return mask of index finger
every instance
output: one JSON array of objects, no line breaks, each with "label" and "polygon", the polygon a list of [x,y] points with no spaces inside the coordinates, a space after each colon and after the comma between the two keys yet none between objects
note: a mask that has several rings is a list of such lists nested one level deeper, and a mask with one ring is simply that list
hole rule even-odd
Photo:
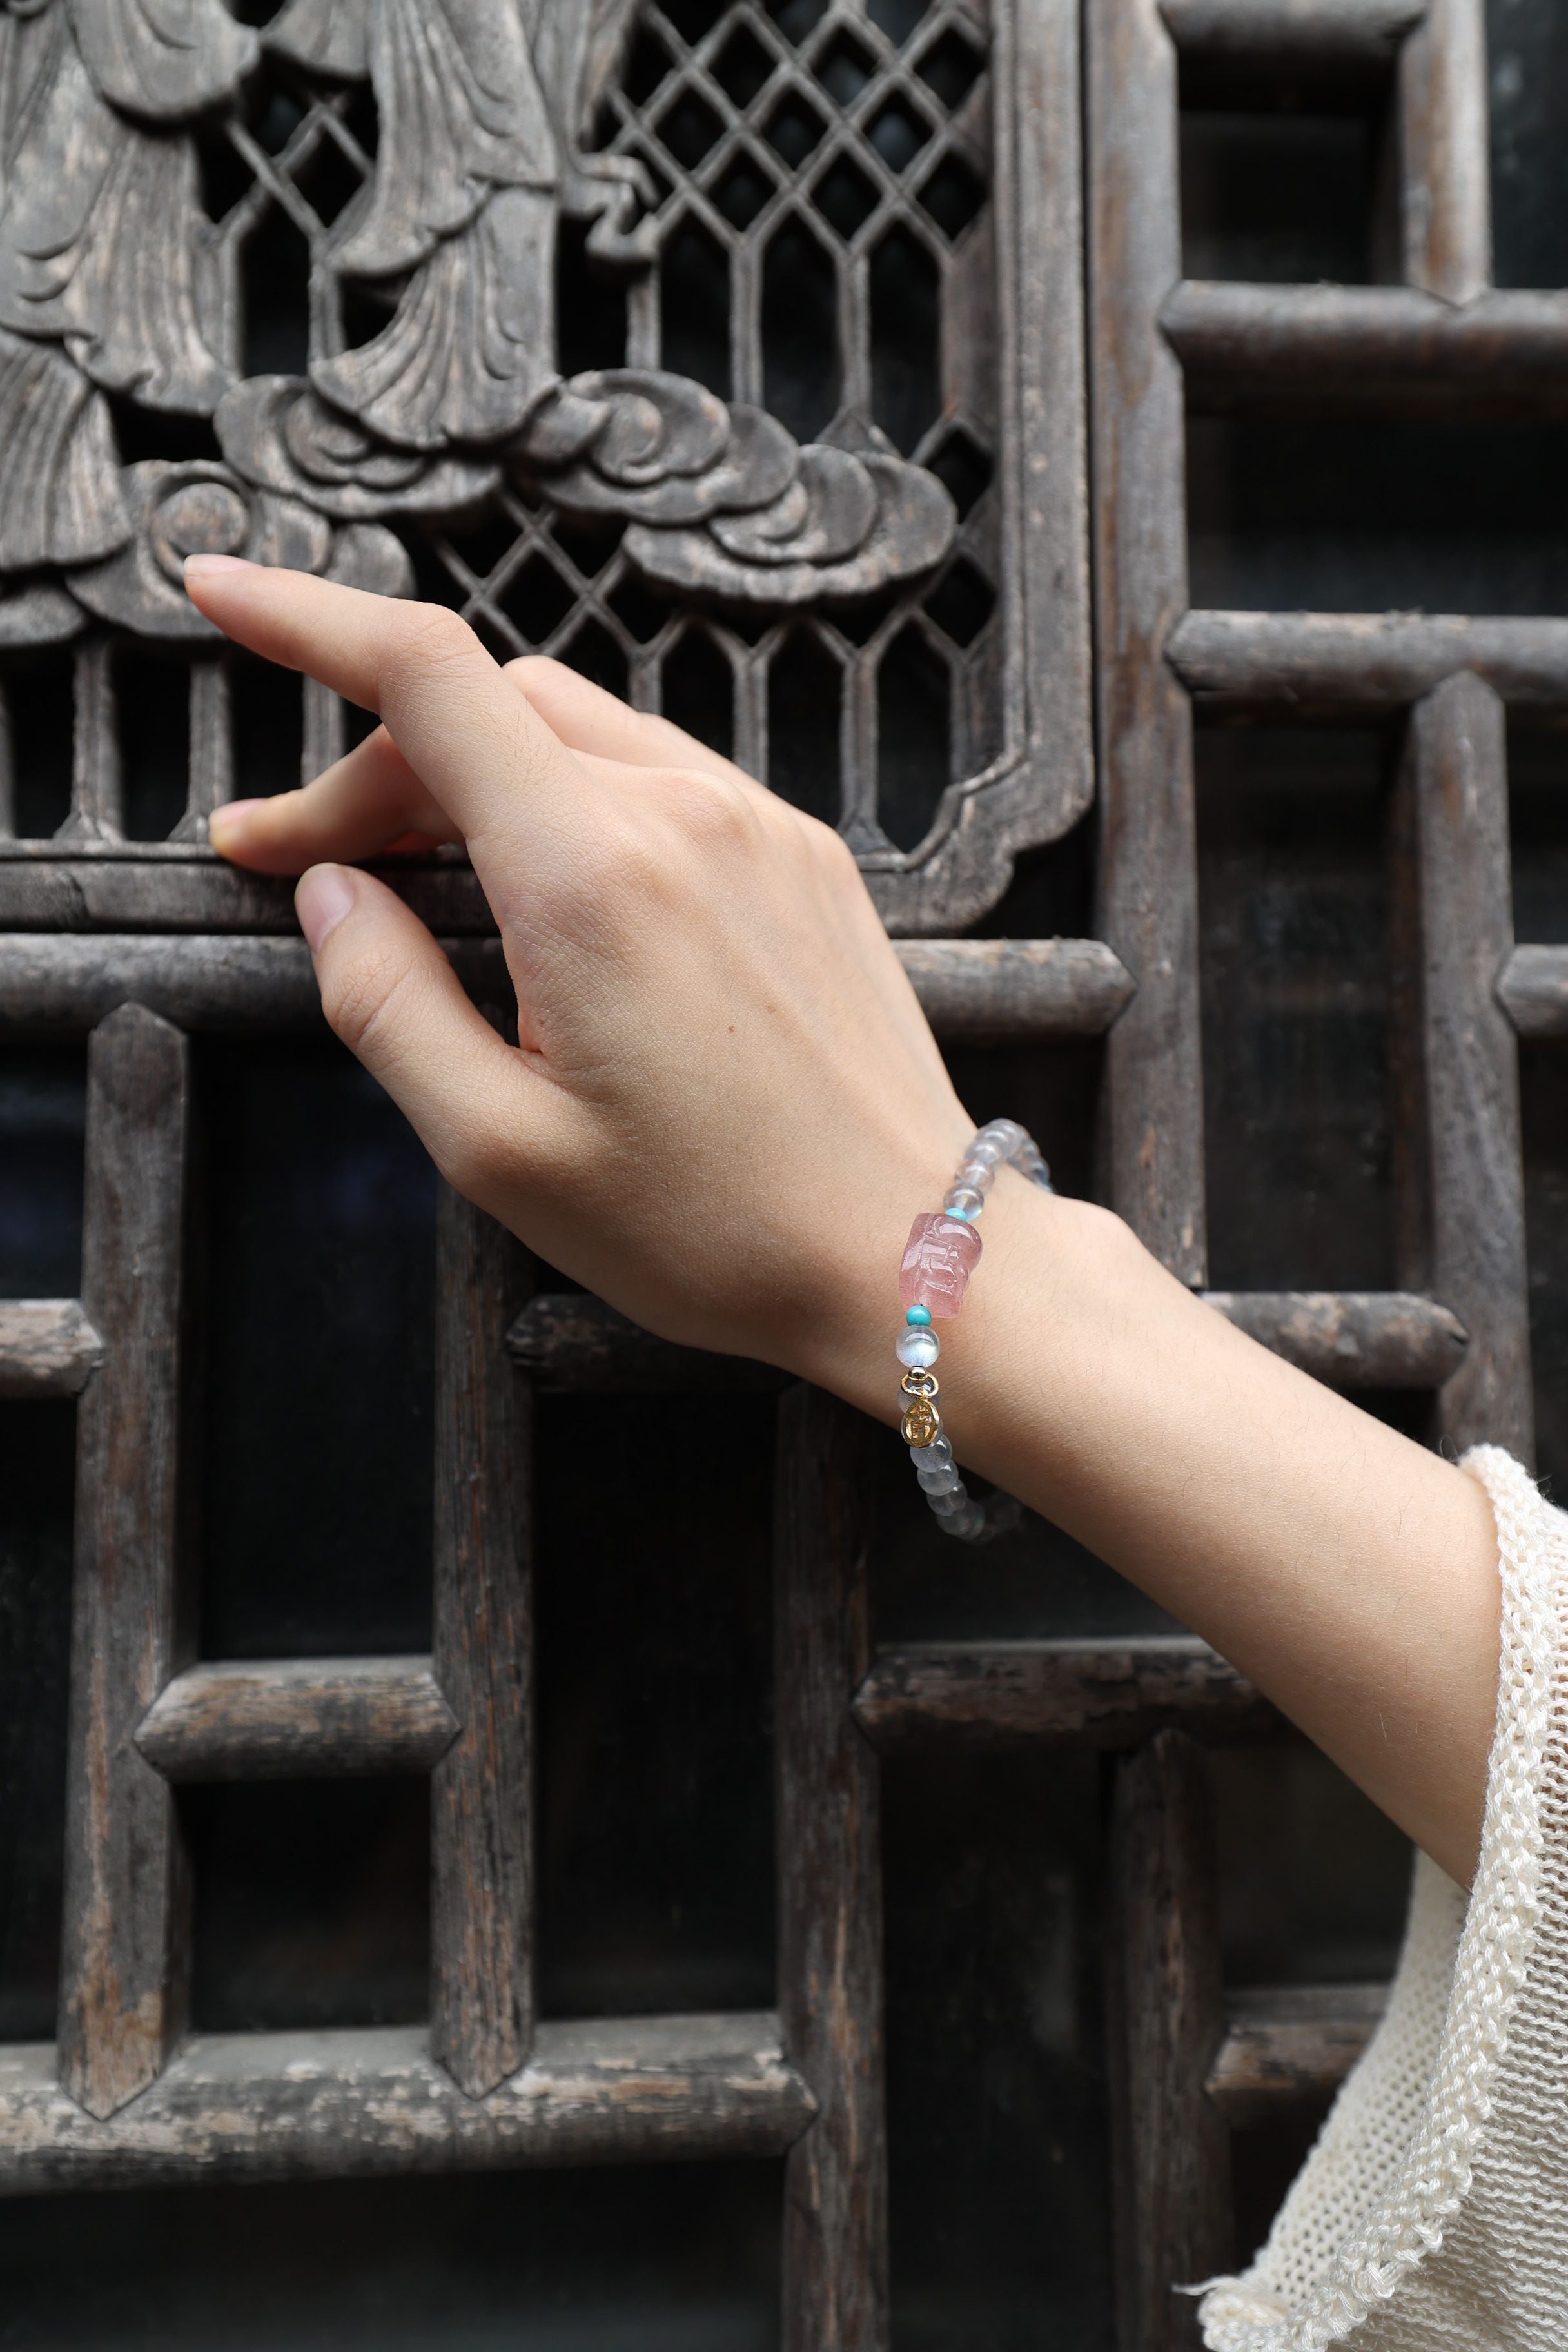
[{"label": "index finger", "polygon": [[300,572],[200,554],[185,562],[186,591],[202,612],[237,644],[285,667],[300,670],[381,717],[404,756],[472,845],[516,809],[520,787],[534,816],[578,804],[586,782],[574,760],[507,679],[468,625],[447,608],[376,595]]}]

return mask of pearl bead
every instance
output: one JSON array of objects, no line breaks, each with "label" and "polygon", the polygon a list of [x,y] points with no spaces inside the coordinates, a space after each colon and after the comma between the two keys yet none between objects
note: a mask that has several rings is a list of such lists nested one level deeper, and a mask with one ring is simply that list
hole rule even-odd
[{"label": "pearl bead", "polygon": [[994,1181],[995,1166],[994,1162],[967,1157],[957,1173],[956,1184],[983,1194],[990,1191]]},{"label": "pearl bead", "polygon": [[943,1531],[962,1539],[973,1540],[984,1531],[984,1515],[982,1507],[970,1499],[964,1509],[942,1517],[939,1522]]},{"label": "pearl bead", "polygon": [[943,1436],[940,1435],[925,1447],[909,1447],[910,1458],[917,1472],[929,1467],[952,1465],[953,1457],[951,1443]]},{"label": "pearl bead", "polygon": [[912,1369],[928,1369],[936,1362],[940,1350],[940,1341],[935,1332],[928,1328],[907,1327],[900,1333],[896,1344],[896,1357],[905,1367]]},{"label": "pearl bead", "polygon": [[968,1148],[964,1155],[966,1162],[984,1165],[994,1168],[1007,1157],[1006,1150],[1001,1142],[983,1130],[978,1133]]},{"label": "pearl bead", "polygon": [[940,1519],[946,1520],[957,1513],[968,1510],[972,1500],[961,1482],[954,1489],[941,1493],[927,1493],[926,1498],[933,1515]]},{"label": "pearl bead", "polygon": [[943,1209],[949,1214],[968,1220],[979,1215],[984,1206],[984,1200],[980,1192],[965,1183],[958,1183],[944,1195]]},{"label": "pearl bead", "polygon": [[959,1472],[952,1464],[940,1465],[930,1470],[921,1469],[917,1472],[920,1486],[929,1496],[953,1492],[961,1486],[962,1483]]},{"label": "pearl bead", "polygon": [[922,1304],[916,1304],[908,1309],[905,1319],[908,1326],[914,1327],[928,1327],[932,1319],[930,1307]]}]

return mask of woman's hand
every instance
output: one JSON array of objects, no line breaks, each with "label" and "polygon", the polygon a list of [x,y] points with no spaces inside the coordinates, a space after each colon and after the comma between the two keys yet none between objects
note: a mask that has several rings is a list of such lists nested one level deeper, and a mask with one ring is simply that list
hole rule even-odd
[{"label": "woman's hand", "polygon": [[[712,1349],[755,1355],[829,1382],[873,1328],[885,1347],[898,1315],[897,1263],[911,1216],[940,1199],[973,1129],[844,842],[659,719],[635,713],[559,664],[538,658],[498,667],[463,621],[442,608],[390,601],[280,570],[197,557],[186,568],[193,600],[242,646],[321,679],[384,723],[309,788],[216,811],[211,837],[226,857],[266,872],[303,875],[296,897],[331,1024],[404,1109],[446,1176],[558,1266],[660,1335]],[[381,881],[343,866],[413,838],[465,842],[500,928],[518,1003],[519,1047],[504,1045],[474,1009],[428,930]]]},{"label": "woman's hand", "polygon": [[[230,636],[381,713],[383,727],[307,790],[216,813],[215,845],[246,866],[303,876],[297,898],[331,1024],[401,1106],[447,1176],[558,1266],[666,1337],[767,1359],[892,1418],[898,1261],[911,1216],[939,1201],[971,1130],[917,1003],[842,843],[658,719],[637,716],[551,662],[516,663],[503,675],[456,616],[224,559],[195,558],[186,570],[193,598]],[[1252,1343],[1173,1280],[1115,1219],[1087,1204],[1047,1198],[1004,1170],[986,1213],[985,1260],[962,1321],[942,1334],[943,1420],[961,1459],[1035,1505],[1212,1641],[1451,1872],[1467,1875],[1476,1851],[1497,1685],[1498,1573],[1489,1504],[1473,1481]],[[518,1001],[520,1046],[505,1045],[471,1005],[431,936],[388,888],[343,865],[413,837],[465,841],[500,927]]]}]

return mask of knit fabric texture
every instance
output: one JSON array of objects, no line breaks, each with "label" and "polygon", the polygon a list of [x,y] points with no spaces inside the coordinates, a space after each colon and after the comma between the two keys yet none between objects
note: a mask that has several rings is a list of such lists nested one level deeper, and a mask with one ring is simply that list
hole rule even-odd
[{"label": "knit fabric texture", "polygon": [[1205,2343],[1216,2352],[1312,2352],[1342,2343],[1368,2352],[1559,2352],[1568,2347],[1568,1516],[1548,1506],[1521,1467],[1497,1448],[1476,1448],[1461,1465],[1486,1488],[1497,1520],[1502,1591],[1499,1702],[1479,1867],[1469,1897],[1426,1857],[1417,1857],[1405,1942],[1384,2019],[1341,2094],[1260,2253],[1243,2277],[1212,2283],[1199,2308]]}]

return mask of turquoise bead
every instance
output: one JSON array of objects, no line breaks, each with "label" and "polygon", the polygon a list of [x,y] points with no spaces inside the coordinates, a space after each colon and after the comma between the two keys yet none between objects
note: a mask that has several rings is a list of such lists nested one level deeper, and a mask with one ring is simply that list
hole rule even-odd
[{"label": "turquoise bead", "polygon": [[906,1323],[910,1326],[921,1327],[929,1327],[932,1319],[930,1308],[924,1305],[917,1304],[908,1309],[906,1315]]}]

